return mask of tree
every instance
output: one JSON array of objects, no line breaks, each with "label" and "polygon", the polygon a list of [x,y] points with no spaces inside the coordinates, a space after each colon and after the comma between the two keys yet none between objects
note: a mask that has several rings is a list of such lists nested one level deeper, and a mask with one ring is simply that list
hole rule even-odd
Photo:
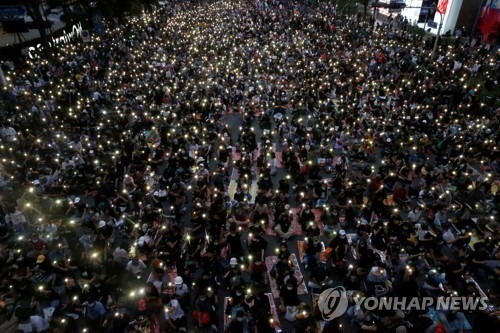
[{"label": "tree", "polygon": [[363,19],[366,19],[368,8],[368,7],[370,0],[361,0],[363,7]]},{"label": "tree", "polygon": [[116,17],[121,19],[128,14],[133,15],[137,15],[141,13],[143,7],[149,7],[153,4],[157,4],[158,1],[154,0],[99,0],[97,3],[97,7],[101,12],[104,17],[112,18]]}]

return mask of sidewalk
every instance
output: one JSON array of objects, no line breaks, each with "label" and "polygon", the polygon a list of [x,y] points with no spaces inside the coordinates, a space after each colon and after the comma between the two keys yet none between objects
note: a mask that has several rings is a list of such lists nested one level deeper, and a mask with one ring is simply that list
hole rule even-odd
[{"label": "sidewalk", "polygon": [[[49,36],[53,33],[65,27],[66,23],[60,20],[60,18],[63,13],[61,10],[58,14],[52,14],[47,15],[48,20],[55,22],[50,29],[46,29],[47,35]],[[15,33],[4,33],[0,35],[0,47],[11,46],[20,43],[19,39]],[[40,34],[38,29],[32,29],[25,33],[20,33],[22,39],[21,42],[23,42],[40,38]]]}]

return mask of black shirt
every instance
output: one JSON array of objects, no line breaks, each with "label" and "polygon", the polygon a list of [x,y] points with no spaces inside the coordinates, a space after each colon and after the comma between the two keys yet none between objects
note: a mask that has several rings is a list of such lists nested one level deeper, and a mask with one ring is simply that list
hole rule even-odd
[{"label": "black shirt", "polygon": [[306,333],[310,332],[309,328],[315,330],[314,324],[314,320],[310,314],[306,317],[301,316],[297,318],[295,328],[295,333]]},{"label": "black shirt", "polygon": [[229,246],[230,250],[230,253],[232,257],[238,257],[243,256],[243,250],[241,242],[241,238],[240,234],[237,233],[233,235],[231,234],[227,236],[227,242]]},{"label": "black shirt", "polygon": [[295,284],[292,290],[288,290],[287,285],[284,285],[280,290],[280,297],[284,299],[283,300],[285,306],[297,306],[300,302],[299,298],[298,297],[297,287]]},{"label": "black shirt", "polygon": [[315,217],[313,212],[311,210],[307,211],[303,211],[303,212],[301,215],[300,222],[303,224],[316,221],[315,220]]},{"label": "black shirt", "polygon": [[267,243],[262,237],[258,236],[256,236],[248,246],[248,253],[256,258],[260,258],[261,256],[261,251],[266,249],[267,245]]},{"label": "black shirt", "polygon": [[327,278],[328,274],[326,267],[322,264],[318,265],[316,265],[314,269],[312,271],[310,277],[311,280],[315,279],[317,282],[321,282],[325,280]]},{"label": "black shirt", "polygon": [[283,212],[278,218],[277,223],[281,227],[281,231],[285,233],[288,232],[289,229],[291,225],[291,219],[288,213],[287,212]]}]

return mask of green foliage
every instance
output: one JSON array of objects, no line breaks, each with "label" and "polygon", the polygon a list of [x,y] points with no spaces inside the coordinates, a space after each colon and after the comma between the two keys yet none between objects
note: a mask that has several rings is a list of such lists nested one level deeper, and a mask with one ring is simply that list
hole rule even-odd
[{"label": "green foliage", "polygon": [[355,14],[359,12],[360,12],[360,6],[355,2],[357,1],[347,0],[333,0],[331,4],[337,5],[338,9],[340,12],[348,14]]},{"label": "green foliage", "polygon": [[413,26],[409,26],[408,28],[408,32],[411,34],[419,36],[424,36],[426,35],[426,31],[423,29],[419,27]]},{"label": "green foliage", "polygon": [[128,15],[139,15],[142,11],[142,10],[158,3],[158,0],[99,0],[97,3],[97,7],[104,17],[111,18],[116,17],[120,19]]}]

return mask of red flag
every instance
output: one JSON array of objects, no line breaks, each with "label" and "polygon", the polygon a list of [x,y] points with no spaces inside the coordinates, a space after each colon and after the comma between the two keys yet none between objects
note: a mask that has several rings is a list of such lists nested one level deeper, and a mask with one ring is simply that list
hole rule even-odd
[{"label": "red flag", "polygon": [[448,5],[448,0],[439,0],[438,6],[437,7],[437,11],[442,14],[444,15],[446,13]]}]

